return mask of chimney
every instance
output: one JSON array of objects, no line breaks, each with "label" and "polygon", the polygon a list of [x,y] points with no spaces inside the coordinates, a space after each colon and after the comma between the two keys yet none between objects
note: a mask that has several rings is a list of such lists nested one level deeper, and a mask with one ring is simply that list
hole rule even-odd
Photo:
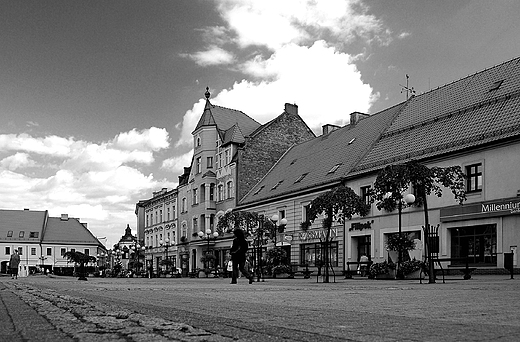
[{"label": "chimney", "polygon": [[29,211],[29,208],[24,208],[24,211]]},{"label": "chimney", "polygon": [[285,103],[285,111],[286,113],[294,115],[298,115],[298,106],[295,104],[293,104]]},{"label": "chimney", "polygon": [[322,134],[325,135],[326,135],[340,128],[340,126],[329,124],[327,124],[322,126]]},{"label": "chimney", "polygon": [[350,114],[350,125],[354,126],[355,125],[361,120],[370,116],[369,114],[366,114],[358,112],[354,112]]},{"label": "chimney", "polygon": [[68,219],[68,214],[61,214],[61,220],[63,221],[67,221]]}]

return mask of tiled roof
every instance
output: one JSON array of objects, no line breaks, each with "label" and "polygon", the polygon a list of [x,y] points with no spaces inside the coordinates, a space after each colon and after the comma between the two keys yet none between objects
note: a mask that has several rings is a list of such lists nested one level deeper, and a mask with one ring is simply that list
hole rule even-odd
[{"label": "tiled roof", "polygon": [[259,123],[241,111],[213,105],[207,99],[204,111],[194,131],[197,131],[200,127],[207,126],[217,126],[220,132],[225,132],[236,124],[241,130],[243,135],[247,136],[260,126]]},{"label": "tiled roof", "polygon": [[236,124],[232,126],[232,127],[225,131],[222,145],[225,145],[229,143],[238,143],[240,144],[245,142],[245,138],[238,124]]},{"label": "tiled roof", "polygon": [[[296,192],[322,185],[336,182],[342,179],[377,140],[380,135],[391,123],[404,104],[403,103],[359,121],[356,125],[349,125],[290,148],[271,169],[257,185],[241,200],[240,205],[264,200],[282,195]],[[335,172],[329,172],[337,165]]]},{"label": "tiled roof", "polygon": [[62,220],[61,218],[49,217],[43,241],[43,243],[73,244],[89,244],[102,245],[92,234],[92,233],[75,218],[68,218],[68,220]]},{"label": "tiled roof", "polygon": [[427,158],[468,148],[515,136],[520,136],[520,57],[519,57],[418,96],[411,98],[407,105],[373,148],[360,163],[351,175],[379,168],[387,164],[402,162],[406,160]]},{"label": "tiled roof", "polygon": [[0,210],[0,241],[7,241],[7,231],[13,231],[12,238],[8,240],[22,240],[19,237],[20,231],[24,231],[24,235],[23,240],[29,240],[29,236],[30,232],[39,232],[39,238],[34,240],[38,241],[41,237],[42,231],[45,222],[47,211],[14,210]]}]

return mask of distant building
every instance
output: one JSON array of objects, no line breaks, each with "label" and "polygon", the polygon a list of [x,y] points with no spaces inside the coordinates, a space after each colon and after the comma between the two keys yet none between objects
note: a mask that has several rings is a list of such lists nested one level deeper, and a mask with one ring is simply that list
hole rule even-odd
[{"label": "distant building", "polygon": [[58,274],[72,274],[74,265],[69,263],[67,259],[63,257],[66,252],[73,251],[81,252],[87,255],[96,256],[101,253],[106,253],[106,248],[100,242],[87,228],[87,223],[81,223],[79,219],[70,217],[66,214],[62,214],[61,217],[49,217],[48,211],[35,211],[27,209],[23,210],[0,210],[0,273],[7,273],[10,256],[15,249],[19,251],[21,261],[20,266],[21,270],[20,274],[25,275],[38,270],[48,270]]}]

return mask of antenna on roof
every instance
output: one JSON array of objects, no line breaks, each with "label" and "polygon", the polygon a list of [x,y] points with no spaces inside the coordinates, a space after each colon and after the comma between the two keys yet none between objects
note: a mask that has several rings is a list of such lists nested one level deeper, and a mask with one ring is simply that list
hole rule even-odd
[{"label": "antenna on roof", "polygon": [[410,88],[409,85],[409,76],[410,75],[406,74],[406,86],[399,84],[401,87],[401,93],[403,93],[403,91],[406,91],[406,100],[408,100],[411,94],[412,97],[413,96],[415,95],[415,91],[413,87]]},{"label": "antenna on roof", "polygon": [[206,99],[209,99],[211,94],[210,95],[209,88],[210,87],[206,87],[206,90],[205,95]]}]

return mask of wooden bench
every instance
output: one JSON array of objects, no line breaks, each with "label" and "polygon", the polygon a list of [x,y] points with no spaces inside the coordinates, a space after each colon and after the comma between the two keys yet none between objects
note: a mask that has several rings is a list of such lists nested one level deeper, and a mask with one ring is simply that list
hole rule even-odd
[{"label": "wooden bench", "polygon": [[442,273],[443,279],[443,283],[445,283],[445,273],[441,263],[443,262],[464,261],[464,265],[448,265],[448,269],[451,270],[457,270],[462,272],[463,274],[463,279],[466,280],[471,279],[471,273],[477,269],[476,267],[469,267],[469,258],[432,258],[433,262],[438,264]]},{"label": "wooden bench", "polygon": [[[348,260],[347,265],[345,272],[345,279],[352,279],[352,275],[358,272],[358,267],[360,267],[366,264],[366,267],[365,274],[362,274],[362,276],[367,275],[369,274],[370,266],[371,266],[373,262],[371,261],[365,261],[353,262],[349,261]],[[355,270],[351,270],[350,267],[352,265],[356,266]]]}]

